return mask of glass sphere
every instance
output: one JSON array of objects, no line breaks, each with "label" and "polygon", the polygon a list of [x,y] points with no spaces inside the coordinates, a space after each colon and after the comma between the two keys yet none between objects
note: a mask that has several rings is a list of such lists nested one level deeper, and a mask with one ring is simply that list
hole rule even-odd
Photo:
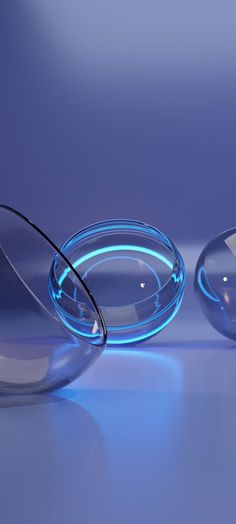
[{"label": "glass sphere", "polygon": [[[176,315],[182,299],[185,281],[185,273],[183,260],[177,249],[168,237],[153,227],[136,221],[126,220],[113,220],[94,224],[80,231],[73,236],[62,246],[61,251],[81,276],[83,282],[92,293],[99,307],[106,324],[107,332],[107,342],[112,345],[138,342],[154,335],[163,329]],[[59,264],[53,268],[53,288],[58,283],[60,287],[64,281],[65,275]],[[61,310],[64,322],[76,329],[76,317],[67,314]]]},{"label": "glass sphere", "polygon": [[[47,236],[22,215],[14,210],[5,206],[0,206],[0,262],[1,266],[0,279],[0,393],[15,394],[30,394],[53,389],[66,385],[77,377],[100,355],[106,340],[106,329],[103,318],[95,301],[70,263]],[[65,276],[62,282],[55,287],[52,294],[52,267],[59,267]],[[72,316],[76,317],[79,328],[75,330],[72,324],[65,321],[62,314],[57,311],[63,305],[63,310],[68,318]]]},{"label": "glass sphere", "polygon": [[203,311],[209,321],[216,330],[223,335],[231,339],[236,340],[236,227],[219,235],[213,240],[209,242],[202,252],[198,260],[195,273],[195,289]]}]

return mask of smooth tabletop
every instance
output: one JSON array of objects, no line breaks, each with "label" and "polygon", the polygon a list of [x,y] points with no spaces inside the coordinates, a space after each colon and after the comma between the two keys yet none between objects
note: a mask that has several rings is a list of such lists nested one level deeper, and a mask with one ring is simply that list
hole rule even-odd
[{"label": "smooth tabletop", "polygon": [[209,326],[201,313],[192,291],[192,279],[190,275],[183,306],[174,322],[157,337],[138,347],[107,349],[96,363],[77,381],[53,394],[24,398],[2,398],[0,411],[1,499],[1,524],[58,524],[65,523],[95,524],[187,523],[217,524],[235,522],[236,512],[235,488],[236,472],[236,379],[236,352],[234,343],[222,338]]}]

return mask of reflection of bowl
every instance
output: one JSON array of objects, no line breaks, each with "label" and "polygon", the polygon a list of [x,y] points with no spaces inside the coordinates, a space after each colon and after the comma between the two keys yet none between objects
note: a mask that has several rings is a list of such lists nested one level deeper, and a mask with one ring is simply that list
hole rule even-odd
[{"label": "reflection of bowl", "polygon": [[[106,338],[106,329],[100,312],[93,298],[70,263],[51,241],[35,226],[19,213],[4,206],[0,206],[0,379],[0,393],[17,394],[33,393],[57,388],[65,385],[80,375],[102,351]],[[66,290],[73,287],[83,304],[83,313],[80,333],[76,333],[58,314],[49,292],[48,285],[51,281],[49,277],[52,265],[56,261],[67,275],[57,292],[64,305],[66,312],[76,311],[78,323],[81,315],[79,305],[67,297]]]},{"label": "reflection of bowl", "polygon": [[[103,431],[92,412],[99,413],[97,406],[89,412],[80,406],[81,400],[80,391],[76,388],[66,388],[53,394],[13,397],[0,396],[1,452],[1,468],[2,472],[1,487],[1,524],[49,524],[76,523],[75,515],[79,515],[78,524],[101,523],[100,514],[100,501],[104,499],[104,492],[108,493],[107,456],[107,444]],[[17,482],[17,493],[14,497],[14,504],[10,503],[12,480],[19,479],[19,472],[23,472],[22,481]],[[93,391],[92,398],[96,405],[97,391]],[[90,501],[96,501],[92,505],[88,500],[88,494]]]},{"label": "reflection of bowl", "polygon": [[[77,271],[85,284],[95,298],[105,320],[109,344],[124,344],[143,340],[155,334],[161,330],[173,319],[179,308],[183,294],[185,279],[184,263],[180,254],[168,237],[156,229],[140,222],[125,220],[113,220],[95,224],[80,231],[70,238],[63,246],[61,250]],[[62,286],[67,273],[61,270],[60,265],[55,264],[53,272],[54,278],[54,285]],[[75,317],[71,314],[61,311],[64,321],[75,329]],[[80,300],[74,289],[73,296],[75,300]]]}]

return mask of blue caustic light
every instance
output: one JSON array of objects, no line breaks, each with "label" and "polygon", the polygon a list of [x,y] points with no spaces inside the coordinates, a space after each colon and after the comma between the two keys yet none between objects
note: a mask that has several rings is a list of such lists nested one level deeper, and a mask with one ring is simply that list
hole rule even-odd
[{"label": "blue caustic light", "polygon": [[[81,277],[97,304],[104,319],[107,331],[107,343],[114,345],[127,344],[142,341],[156,334],[168,325],[176,314],[181,304],[185,282],[185,272],[182,258],[172,242],[163,233],[148,225],[133,221],[113,220],[91,226],[77,233],[62,246],[61,250]],[[81,334],[85,328],[87,338],[95,336],[87,325],[86,320],[81,317],[80,309],[83,304],[76,289],[71,289],[71,270],[69,266],[60,268],[55,263],[54,272],[54,279],[57,285],[51,296],[60,307],[62,317],[66,326],[76,333]],[[71,315],[71,307],[65,307],[65,296],[68,292],[77,305],[75,313]]]},{"label": "blue caustic light", "polygon": [[[214,291],[211,286],[208,280],[206,271],[204,267],[202,266],[201,266],[198,272],[197,278],[199,287],[202,292],[206,297],[215,302],[219,302],[219,299]],[[204,280],[206,284],[204,284],[203,280],[204,278]]]},{"label": "blue caustic light", "polygon": [[[165,257],[159,253],[153,250],[139,246],[131,245],[113,245],[115,246],[110,246],[98,249],[87,254],[81,257],[72,264],[75,269],[80,265],[87,261],[96,256],[102,255],[107,253],[123,251],[144,253],[152,256],[158,259],[171,269],[173,268],[172,263]],[[59,285],[61,286],[68,273],[70,272],[70,268],[66,268],[66,270],[62,274],[58,280]]]},{"label": "blue caustic light", "polygon": [[[135,337],[123,338],[120,340],[110,338],[109,341],[110,345],[126,344],[134,343],[145,340],[155,335],[159,332],[163,330],[173,319],[177,313],[180,307],[182,300],[182,296],[179,302],[176,306],[174,310],[168,318],[154,329]],[[137,326],[141,327],[141,322]]]}]

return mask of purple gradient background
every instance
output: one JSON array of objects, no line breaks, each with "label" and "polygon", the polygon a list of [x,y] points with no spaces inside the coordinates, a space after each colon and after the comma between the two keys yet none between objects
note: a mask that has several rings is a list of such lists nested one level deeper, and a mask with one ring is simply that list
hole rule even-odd
[{"label": "purple gradient background", "polygon": [[110,2],[46,0],[37,1],[21,0],[18,2],[1,2],[0,30],[1,40],[1,171],[2,175],[1,200],[19,208],[50,233],[64,238],[81,227],[101,219],[123,217],[145,220],[158,227],[174,238],[194,242],[202,238],[206,239],[235,224],[235,184],[236,82],[235,59],[236,40],[234,13],[219,3],[204,0],[196,3],[184,1],[176,2],[132,1]]},{"label": "purple gradient background", "polygon": [[201,314],[193,295],[192,284],[194,265],[205,242],[223,230],[236,225],[235,209],[236,63],[235,6],[233,2],[136,0],[102,1],[22,0],[15,2],[2,0],[0,4],[0,63],[1,201],[22,211],[60,243],[78,229],[98,220],[123,217],[143,220],[165,231],[177,244],[184,256],[189,274],[185,300],[176,320],[159,336],[137,349],[105,351],[96,365],[77,382],[54,395],[26,401],[1,399],[0,424],[1,479],[0,483],[1,521],[7,524],[88,523],[209,524],[236,521],[235,485],[236,477],[236,355],[233,344],[213,331]]}]

